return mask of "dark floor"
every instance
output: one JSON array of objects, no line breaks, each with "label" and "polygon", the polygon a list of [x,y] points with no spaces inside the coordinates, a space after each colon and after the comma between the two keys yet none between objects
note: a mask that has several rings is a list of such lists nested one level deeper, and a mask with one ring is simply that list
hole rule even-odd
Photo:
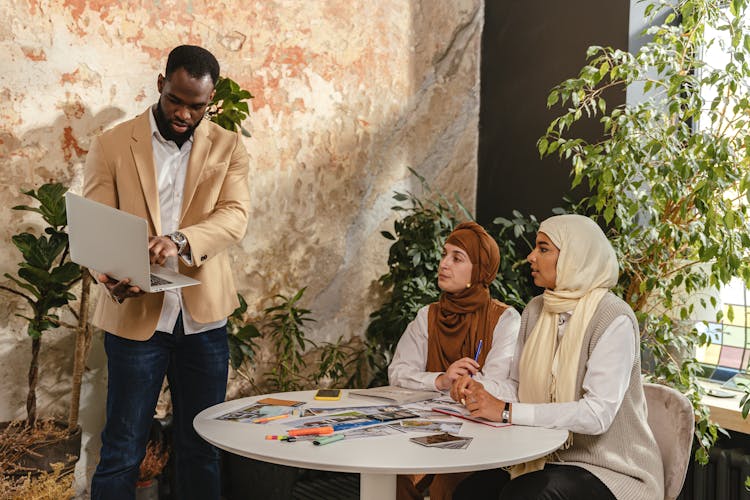
[{"label": "dark floor", "polygon": [[356,500],[360,498],[359,491],[359,474],[354,474],[316,471],[310,471],[318,474],[310,474],[308,478],[302,477],[297,482],[292,493],[292,499],[297,500]]},{"label": "dark floor", "polygon": [[272,464],[241,457],[223,452],[222,459],[223,500],[271,499],[277,500],[359,500],[359,474],[319,471]]}]

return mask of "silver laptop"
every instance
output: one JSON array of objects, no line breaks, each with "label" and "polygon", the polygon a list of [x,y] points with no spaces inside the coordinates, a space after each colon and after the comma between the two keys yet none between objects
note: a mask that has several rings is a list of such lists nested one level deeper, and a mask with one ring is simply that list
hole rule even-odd
[{"label": "silver laptop", "polygon": [[103,273],[118,280],[129,278],[131,283],[146,292],[156,292],[198,284],[201,282],[158,265],[150,265],[149,261],[147,220],[83,197],[67,191],[66,195],[66,206],[71,260],[94,271]]}]

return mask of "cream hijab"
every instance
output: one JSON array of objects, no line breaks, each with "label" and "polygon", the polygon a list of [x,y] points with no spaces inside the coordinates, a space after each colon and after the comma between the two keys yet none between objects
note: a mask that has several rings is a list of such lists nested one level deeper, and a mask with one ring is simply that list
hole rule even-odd
[{"label": "cream hijab", "polygon": [[[544,303],[542,312],[525,344],[519,365],[519,401],[527,403],[569,402],[579,399],[575,389],[583,338],[589,323],[600,301],[617,282],[619,270],[614,250],[599,226],[590,218],[578,215],[570,214],[552,217],[540,223],[539,232],[545,233],[560,252],[556,266],[557,276],[555,290],[545,290],[543,297]],[[543,468],[545,458],[520,466],[511,472],[513,476]],[[572,312],[571,318],[559,345],[557,333],[559,313]]]}]

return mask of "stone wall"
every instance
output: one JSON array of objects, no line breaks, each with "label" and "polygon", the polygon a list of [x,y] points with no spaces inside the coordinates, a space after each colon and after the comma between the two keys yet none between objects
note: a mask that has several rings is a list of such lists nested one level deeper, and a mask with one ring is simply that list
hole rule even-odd
[{"label": "stone wall", "polygon": [[[379,232],[393,227],[392,191],[420,188],[406,167],[414,167],[434,187],[448,194],[456,193],[471,208],[475,201],[480,42],[483,17],[483,0],[398,0],[358,1],[325,0],[268,2],[263,0],[101,2],[81,0],[7,0],[0,5],[0,95],[4,105],[0,111],[0,274],[15,273],[20,257],[10,239],[16,232],[40,226],[34,214],[12,211],[10,207],[27,201],[20,191],[54,179],[80,193],[82,169],[91,136],[143,111],[157,99],[156,81],[171,47],[183,43],[199,44],[211,50],[222,64],[222,72],[255,94],[246,126],[253,136],[245,141],[250,157],[251,218],[245,240],[231,251],[238,286],[255,314],[277,293],[289,294],[307,285],[304,304],[318,321],[310,327],[310,337],[320,340],[363,335],[371,311],[379,305],[375,279],[386,270],[388,243]],[[22,321],[13,314],[26,312],[24,301],[2,291],[5,305],[0,311],[0,421],[23,416],[30,344]],[[72,343],[66,332],[52,332],[44,339],[39,397],[42,413],[65,413]],[[87,381],[102,384],[101,355],[93,356]],[[82,404],[100,419],[102,400],[93,397]],[[87,388],[84,395],[101,396],[102,391]]]}]

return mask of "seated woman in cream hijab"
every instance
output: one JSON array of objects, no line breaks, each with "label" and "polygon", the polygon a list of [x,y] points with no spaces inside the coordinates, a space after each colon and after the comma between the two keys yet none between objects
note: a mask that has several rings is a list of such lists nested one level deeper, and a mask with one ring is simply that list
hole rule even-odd
[{"label": "seated woman in cream hijab", "polygon": [[[476,380],[482,381],[489,387],[495,387],[498,381],[508,378],[517,338],[520,316],[514,309],[490,297],[489,286],[497,275],[500,259],[498,246],[480,225],[473,222],[458,224],[446,240],[438,271],[438,285],[442,292],[439,301],[421,309],[402,335],[389,368],[389,382],[393,385],[416,389],[448,391],[454,381],[463,375],[473,375]],[[398,499],[422,499],[424,490],[429,484],[431,500],[450,499],[456,485],[471,473],[455,474],[398,476]],[[480,342],[482,346],[476,362],[474,358]]]},{"label": "seated woman in cream hijab", "polygon": [[613,248],[597,224],[586,216],[564,215],[546,219],[540,226],[534,250],[527,257],[535,284],[546,289],[544,294],[533,299],[523,312],[517,348],[510,379],[497,389],[467,377],[460,378],[450,390],[454,399],[464,399],[466,407],[476,416],[521,425],[566,429],[570,431],[568,442],[557,452],[535,461],[511,467],[508,474],[498,475],[498,481],[506,481],[500,499],[576,498],[601,499],[663,500],[663,472],[660,453],[647,422],[646,404],[641,379],[638,325],[633,312],[627,304],[610,292],[618,278],[618,265]]}]

